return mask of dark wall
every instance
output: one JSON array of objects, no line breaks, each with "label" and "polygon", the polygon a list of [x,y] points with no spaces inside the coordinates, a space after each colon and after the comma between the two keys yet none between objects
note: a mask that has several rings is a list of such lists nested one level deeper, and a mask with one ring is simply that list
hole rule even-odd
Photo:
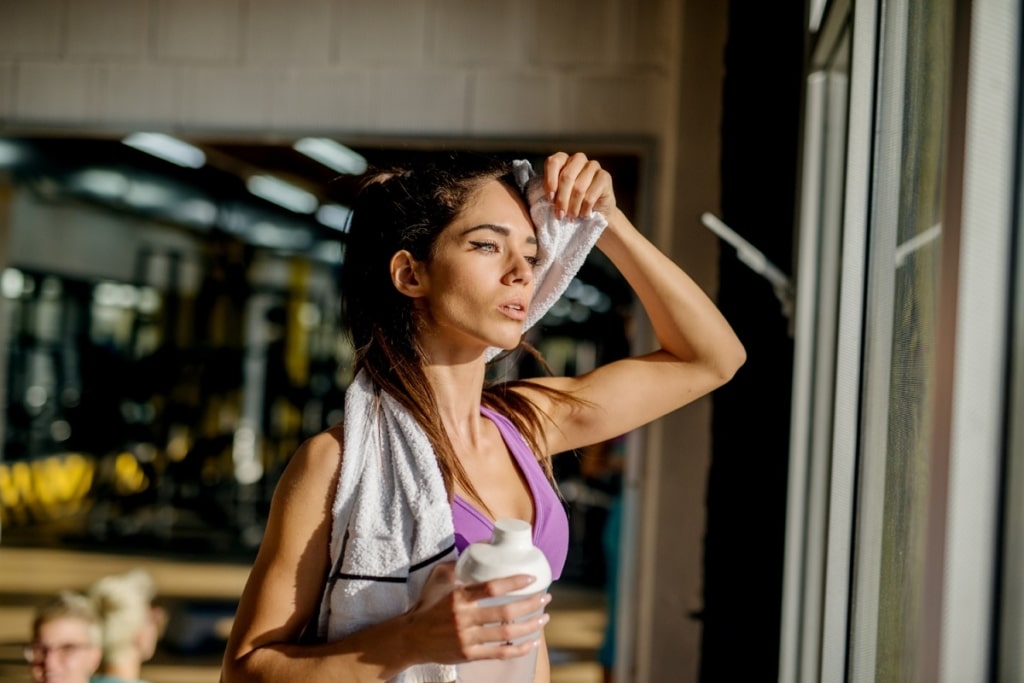
[{"label": "dark wall", "polygon": [[[732,382],[714,394],[713,459],[709,475],[701,681],[776,681],[778,669],[793,344],[787,321],[769,283],[738,261],[734,250],[723,244],[720,265],[719,305],[746,346],[749,359]],[[787,273],[793,273],[793,245],[805,35],[803,2],[767,3],[762,0],[734,0],[730,3],[722,132],[722,219]]]}]

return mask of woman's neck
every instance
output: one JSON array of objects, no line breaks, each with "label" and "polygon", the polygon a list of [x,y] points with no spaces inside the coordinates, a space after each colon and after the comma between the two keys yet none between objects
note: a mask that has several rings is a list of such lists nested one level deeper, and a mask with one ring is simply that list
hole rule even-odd
[{"label": "woman's neck", "polygon": [[101,673],[106,676],[129,682],[139,681],[140,672],[140,663],[132,658],[128,658],[117,661],[112,661],[105,664],[101,669]]},{"label": "woman's neck", "polygon": [[455,364],[428,364],[423,368],[432,390],[439,415],[451,440],[472,443],[476,442],[480,424],[480,410],[485,370],[485,364],[481,360],[471,363]]}]

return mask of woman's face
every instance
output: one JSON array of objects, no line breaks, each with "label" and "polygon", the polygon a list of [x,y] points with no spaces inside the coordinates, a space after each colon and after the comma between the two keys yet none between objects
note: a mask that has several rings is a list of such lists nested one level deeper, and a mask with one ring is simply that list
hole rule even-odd
[{"label": "woman's face", "polygon": [[90,641],[89,624],[80,618],[70,617],[62,617],[40,624],[34,639],[27,652],[31,653],[30,667],[33,680],[39,683],[88,683],[91,675],[99,666],[101,655],[100,647]]},{"label": "woman's face", "polygon": [[482,186],[459,217],[439,235],[431,262],[420,265],[420,274],[426,285],[425,296],[421,299],[426,319],[420,340],[430,359],[436,362],[448,357],[480,353],[488,347],[513,348],[519,343],[534,289],[533,271],[538,251],[535,229],[519,194],[496,179]]},{"label": "woman's face", "polygon": [[141,661],[149,661],[155,654],[159,639],[167,620],[166,612],[162,607],[150,606],[147,613],[147,618],[137,634],[135,642]]}]

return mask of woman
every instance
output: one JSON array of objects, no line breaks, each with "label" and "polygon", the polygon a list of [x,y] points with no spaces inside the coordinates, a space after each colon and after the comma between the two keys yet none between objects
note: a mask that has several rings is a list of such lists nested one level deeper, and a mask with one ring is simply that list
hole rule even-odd
[{"label": "woman", "polygon": [[101,631],[98,618],[89,599],[79,593],[63,592],[51,601],[37,610],[32,626],[32,641],[25,649],[25,657],[29,664],[33,682],[88,683],[99,665],[101,656]]},{"label": "woman", "polygon": [[[394,171],[373,176],[355,203],[342,285],[343,303],[357,350],[356,369],[385,406],[393,403],[411,415],[430,443],[452,509],[446,520],[427,522],[428,510],[411,515],[420,522],[398,534],[415,542],[431,523],[454,525],[456,543],[474,540],[466,508],[477,511],[477,522],[513,516],[541,526],[540,514],[564,518],[546,521],[546,538],[535,538],[555,567],[565,560],[564,514],[549,502],[554,490],[533,486],[537,466],[550,476],[550,456],[623,434],[684,405],[727,382],[746,358],[742,346],[710,300],[681,270],[647,241],[616,206],[611,176],[583,154],[556,153],[545,161],[542,199],[558,220],[582,222],[595,212],[607,220],[597,245],[624,275],[645,308],[661,349],[645,355],[611,363],[579,377],[547,377],[485,387],[486,366],[493,350],[519,346],[537,282],[533,279],[543,247],[529,209],[506,164],[499,163]],[[537,681],[549,681],[549,664],[543,636],[512,645],[547,620],[514,624],[515,619],[542,609],[549,598],[538,594],[501,607],[480,607],[476,601],[527,587],[531,577],[515,576],[475,585],[454,586],[451,556],[444,554],[416,590],[407,610],[390,610],[358,622],[337,640],[327,628],[328,642],[303,644],[302,635],[326,605],[333,609],[327,624],[365,609],[365,603],[345,602],[345,595],[358,596],[359,585],[325,601],[339,575],[336,549],[357,538],[339,534],[339,510],[347,505],[347,493],[375,483],[365,476],[355,488],[346,484],[346,468],[367,461],[339,425],[309,440],[294,454],[276,490],[263,543],[242,596],[224,660],[224,681],[445,681],[454,678],[420,668],[428,663],[454,664],[477,659],[519,657],[539,647]],[[383,584],[414,582],[418,564],[398,578],[377,579]],[[514,455],[529,446],[533,461]],[[352,407],[346,394],[346,431]]]},{"label": "woman", "polygon": [[94,677],[92,683],[145,683],[141,678],[142,664],[154,657],[164,617],[163,609],[153,605],[156,595],[156,587],[149,573],[141,569],[135,569],[124,573],[103,577],[91,585],[87,593],[94,604],[102,626],[102,646],[103,656],[98,675]]}]

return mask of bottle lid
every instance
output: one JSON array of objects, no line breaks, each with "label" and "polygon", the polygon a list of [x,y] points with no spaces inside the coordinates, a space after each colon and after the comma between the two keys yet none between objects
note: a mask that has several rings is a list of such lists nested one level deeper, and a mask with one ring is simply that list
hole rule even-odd
[{"label": "bottle lid", "polygon": [[524,595],[546,590],[551,582],[551,569],[546,557],[540,549],[533,545],[531,525],[523,520],[505,518],[496,521],[490,541],[473,543],[466,548],[460,556],[456,566],[457,578],[464,583],[476,583],[521,574],[528,574],[535,577],[537,581],[522,589],[514,591],[509,595]]},{"label": "bottle lid", "polygon": [[525,548],[532,547],[532,529],[530,524],[522,520],[511,518],[505,518],[495,521],[491,541],[491,545],[500,545],[510,548]]}]

